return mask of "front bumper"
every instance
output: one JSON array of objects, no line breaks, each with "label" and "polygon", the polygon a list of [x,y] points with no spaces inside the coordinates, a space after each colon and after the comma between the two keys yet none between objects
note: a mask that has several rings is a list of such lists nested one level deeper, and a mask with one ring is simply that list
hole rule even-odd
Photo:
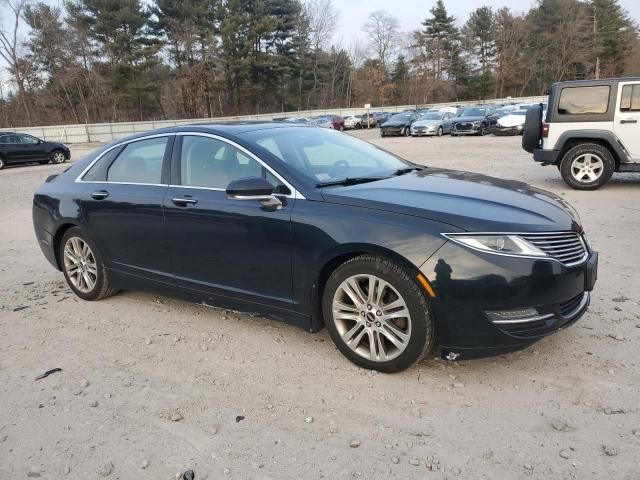
[{"label": "front bumper", "polygon": [[456,135],[479,135],[481,131],[481,126],[479,125],[474,125],[470,127],[462,127],[458,128],[456,125],[452,129],[452,133]]},{"label": "front bumper", "polygon": [[492,133],[497,136],[513,136],[522,134],[523,130],[523,126],[520,125],[516,126],[507,127],[503,127],[499,125],[497,125],[492,129]]},{"label": "front bumper", "polygon": [[[596,252],[591,252],[586,262],[569,268],[554,260],[504,256],[474,251],[448,242],[429,260],[421,268],[422,273],[429,279],[436,293],[433,303],[433,313],[436,321],[443,357],[479,358],[525,348],[538,340],[572,325],[587,311],[591,291],[596,281],[598,256]],[[539,313],[539,317],[510,322],[497,322],[489,317],[487,312],[520,310],[535,308]]]},{"label": "front bumper", "polygon": [[559,156],[560,152],[556,150],[534,149],[533,155],[534,161],[542,163],[544,165],[557,164],[559,160]]},{"label": "front bumper", "polygon": [[398,136],[403,135],[405,130],[408,127],[401,126],[399,127],[382,127],[381,130],[381,134],[385,136]]},{"label": "front bumper", "polygon": [[411,135],[414,136],[436,136],[437,132],[437,129],[425,129],[422,128],[418,129],[411,129]]}]

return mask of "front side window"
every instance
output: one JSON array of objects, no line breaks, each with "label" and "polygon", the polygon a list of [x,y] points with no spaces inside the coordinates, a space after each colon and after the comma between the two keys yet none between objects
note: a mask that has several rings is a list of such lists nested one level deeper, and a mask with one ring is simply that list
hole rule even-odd
[{"label": "front side window", "polygon": [[162,176],[162,169],[166,146],[168,141],[168,137],[160,137],[129,143],[122,151],[111,165],[107,171],[106,180],[110,182],[135,183],[160,184]]},{"label": "front side window", "polygon": [[289,193],[287,188],[273,175],[257,161],[239,149],[223,141],[209,137],[197,136],[183,136],[182,141],[180,169],[181,185],[188,186],[218,189],[226,189],[231,182],[242,178],[253,177],[262,177],[274,185],[274,192],[279,193]]},{"label": "front side window", "polygon": [[366,176],[377,177],[391,175],[399,169],[407,168],[408,164],[394,155],[369,143],[339,132],[328,130],[298,128],[285,128],[258,130],[241,134],[243,138],[264,148],[314,183],[343,180],[349,178]]},{"label": "front side window", "polygon": [[562,89],[558,104],[558,113],[570,115],[597,114],[603,114],[607,112],[609,100],[610,90],[610,86],[587,86],[583,87],[570,87]]},{"label": "front side window", "polygon": [[636,111],[640,111],[640,83],[635,85],[625,85],[622,90],[622,97],[620,107],[620,111],[629,112]]},{"label": "front side window", "polygon": [[19,139],[20,143],[25,144],[38,144],[40,140],[36,138],[29,135],[26,135],[22,134],[24,135],[19,135]]}]

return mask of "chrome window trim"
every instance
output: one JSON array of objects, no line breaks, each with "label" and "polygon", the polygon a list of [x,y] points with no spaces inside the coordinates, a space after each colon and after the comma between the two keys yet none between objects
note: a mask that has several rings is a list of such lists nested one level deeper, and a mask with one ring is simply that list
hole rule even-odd
[{"label": "chrome window trim", "polygon": [[[584,241],[585,233],[583,232],[580,233],[572,231],[556,231],[554,232],[463,232],[457,233],[453,232],[445,233],[441,233],[446,239],[456,244],[469,249],[491,255],[497,255],[515,258],[525,258],[530,259],[554,261],[566,267],[572,267],[584,264],[590,255],[591,250]],[[559,234],[575,234],[583,245],[585,249],[585,253],[581,259],[570,263],[564,263],[559,260],[548,255],[543,256],[523,255],[507,253],[485,250],[461,243],[456,241],[455,236],[497,235],[533,236],[536,235],[542,236],[547,235],[557,235]]]},{"label": "chrome window trim", "polygon": [[164,133],[162,134],[154,134],[120,142],[110,147],[101,153],[78,175],[74,181],[74,183],[104,184],[106,183],[111,184],[136,185],[159,186],[168,186],[168,183],[161,183],[157,184],[153,183],[120,182],[100,181],[86,181],[81,178],[106,154],[114,149],[130,143],[156,138],[175,136],[175,133]]},{"label": "chrome window trim", "polygon": [[279,195],[289,198],[305,200],[305,197],[276,171],[249,150],[233,141],[221,136],[214,134],[202,132],[171,132],[173,133],[154,134],[117,143],[104,151],[89,164],[75,179],[74,183],[103,184],[138,185],[194,189],[216,191],[226,191],[226,189],[220,188],[195,186],[181,185],[176,185],[169,183],[152,184],[148,183],[124,182],[96,181],[91,181],[83,180],[82,177],[105,155],[112,150],[128,144],[139,141],[162,137],[179,136],[198,136],[207,137],[224,142],[236,148],[257,162],[285,185],[293,193],[286,195]]}]

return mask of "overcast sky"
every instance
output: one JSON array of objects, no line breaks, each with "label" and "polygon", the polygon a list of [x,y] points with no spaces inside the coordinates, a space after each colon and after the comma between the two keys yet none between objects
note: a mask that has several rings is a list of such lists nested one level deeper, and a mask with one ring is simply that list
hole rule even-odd
[{"label": "overcast sky", "polygon": [[[419,29],[423,20],[429,15],[429,11],[435,4],[437,0],[334,0],[333,4],[340,13],[340,17],[334,38],[338,39],[342,38],[347,44],[354,38],[364,39],[361,28],[370,13],[376,10],[382,9],[399,19],[402,31],[411,31]],[[445,0],[445,4],[449,14],[455,16],[460,26],[465,22],[470,12],[482,6],[490,6],[496,9],[506,6],[515,12],[525,12],[536,2],[532,0]],[[640,23],[640,0],[620,0],[620,4],[626,9],[631,17]]]}]

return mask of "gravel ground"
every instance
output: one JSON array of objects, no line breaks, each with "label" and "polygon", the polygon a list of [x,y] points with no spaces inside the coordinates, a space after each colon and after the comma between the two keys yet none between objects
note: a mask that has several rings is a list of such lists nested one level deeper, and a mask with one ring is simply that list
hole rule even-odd
[{"label": "gravel ground", "polygon": [[[541,168],[519,147],[520,138],[379,138],[376,130],[355,133],[416,162],[524,180],[562,195],[578,209],[594,248],[600,251],[600,272],[590,312],[574,326],[521,352],[491,359],[450,363],[432,357],[401,374],[385,375],[356,368],[340,355],[325,332],[313,335],[277,322],[140,293],[124,292],[99,303],[78,301],[40,253],[31,228],[32,191],[49,175],[65,168],[55,165],[8,168],[0,173],[0,215],[3,233],[0,254],[0,478],[68,478],[169,479],[190,468],[197,478],[278,479],[348,478],[511,479],[523,477],[545,479],[637,479],[640,455],[639,370],[640,311],[639,248],[640,176],[619,176],[598,192],[574,192],[564,185],[554,167]],[[37,382],[33,377],[56,366],[63,370]],[[76,145],[72,148],[75,159],[92,147]]]}]

